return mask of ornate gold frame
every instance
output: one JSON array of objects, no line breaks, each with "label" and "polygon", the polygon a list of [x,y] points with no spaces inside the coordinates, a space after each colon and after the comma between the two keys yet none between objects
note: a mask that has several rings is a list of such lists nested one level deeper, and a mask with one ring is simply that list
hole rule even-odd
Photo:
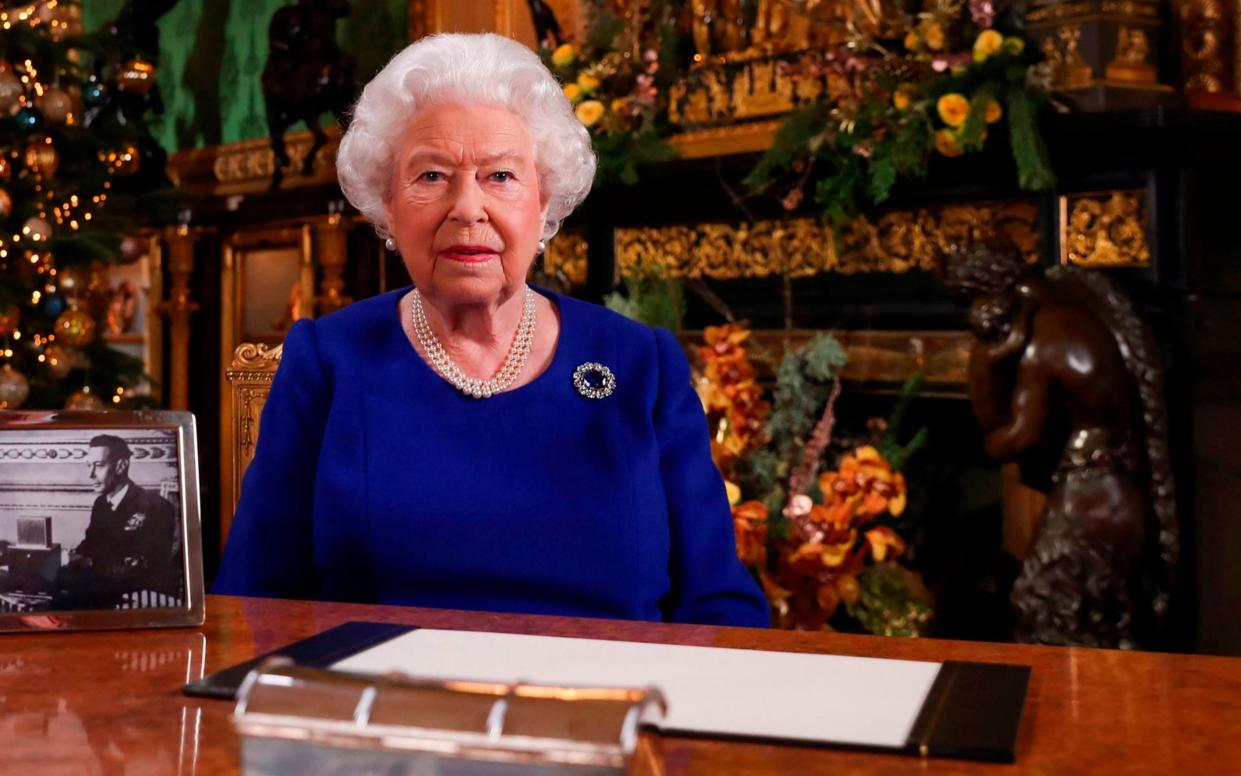
[{"label": "ornate gold frame", "polygon": [[236,348],[231,362],[225,371],[226,387],[222,416],[221,441],[221,516],[220,531],[221,547],[226,540],[239,497],[243,475],[253,458],[259,430],[262,409],[267,397],[282,354],[282,345],[271,347],[265,344],[243,343]]}]

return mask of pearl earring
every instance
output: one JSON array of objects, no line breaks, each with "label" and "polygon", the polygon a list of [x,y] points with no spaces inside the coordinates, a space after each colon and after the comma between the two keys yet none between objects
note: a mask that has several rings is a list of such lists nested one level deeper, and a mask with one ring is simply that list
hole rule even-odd
[{"label": "pearl earring", "polygon": [[545,253],[547,245],[545,240],[539,240],[537,245],[538,253],[541,254]]},{"label": "pearl earring", "polygon": [[397,246],[394,239],[392,237],[388,237],[384,243],[385,248],[389,251],[396,251]]}]

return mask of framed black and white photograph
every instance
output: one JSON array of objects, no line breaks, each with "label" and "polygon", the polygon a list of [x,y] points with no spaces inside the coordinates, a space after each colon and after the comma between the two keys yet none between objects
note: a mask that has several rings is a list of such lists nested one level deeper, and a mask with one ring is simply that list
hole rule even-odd
[{"label": "framed black and white photograph", "polygon": [[161,411],[113,412],[0,412],[0,630],[63,629],[186,626],[203,623],[203,582],[195,426],[191,413]]}]

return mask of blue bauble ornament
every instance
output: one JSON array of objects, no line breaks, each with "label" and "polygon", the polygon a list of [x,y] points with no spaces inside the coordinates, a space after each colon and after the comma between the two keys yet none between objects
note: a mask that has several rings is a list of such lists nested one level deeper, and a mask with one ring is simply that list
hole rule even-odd
[{"label": "blue bauble ornament", "polygon": [[107,99],[107,91],[103,84],[98,82],[90,82],[83,88],[82,95],[83,101],[86,106],[95,106],[102,105]]},{"label": "blue bauble ornament", "polygon": [[40,305],[42,314],[47,317],[51,318],[55,318],[65,311],[67,307],[66,299],[62,294],[56,293],[51,293],[44,296]]},{"label": "blue bauble ornament", "polygon": [[38,130],[43,126],[44,120],[42,113],[36,108],[30,106],[26,106],[18,111],[13,117],[20,131],[30,133]]}]

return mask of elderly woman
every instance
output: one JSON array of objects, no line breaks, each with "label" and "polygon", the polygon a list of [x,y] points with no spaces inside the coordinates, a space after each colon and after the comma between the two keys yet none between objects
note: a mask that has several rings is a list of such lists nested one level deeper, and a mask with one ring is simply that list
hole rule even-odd
[{"label": "elderly woman", "polygon": [[555,80],[530,50],[496,35],[441,35],[420,40],[396,56],[364,90],[336,160],[343,191],[405,262],[414,286],[368,299],[319,320],[297,322],[286,339],[214,592],[518,612],[761,626],[768,622],[765,600],[736,557],[732,523],[721,478],[711,462],[706,425],[683,352],[669,331],[652,330],[598,307],[526,285],[533,259],[589,190],[596,164],[588,138]]}]

